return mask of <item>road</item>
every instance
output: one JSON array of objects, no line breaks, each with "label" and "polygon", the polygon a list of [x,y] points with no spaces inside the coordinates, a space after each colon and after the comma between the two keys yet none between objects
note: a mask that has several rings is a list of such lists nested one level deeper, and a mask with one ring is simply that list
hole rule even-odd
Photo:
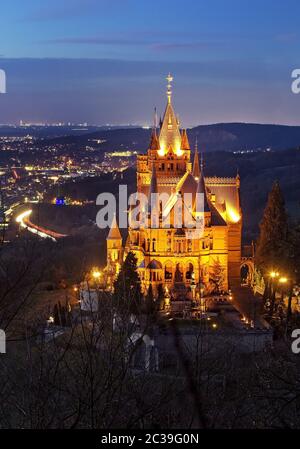
[{"label": "road", "polygon": [[30,232],[39,236],[39,237],[52,239],[53,241],[57,241],[57,239],[59,239],[67,236],[68,235],[58,233],[42,227],[34,224],[29,220],[29,216],[31,215],[32,211],[33,210],[29,209],[25,211],[24,211],[16,217],[16,222],[20,224],[21,227],[26,229]]}]

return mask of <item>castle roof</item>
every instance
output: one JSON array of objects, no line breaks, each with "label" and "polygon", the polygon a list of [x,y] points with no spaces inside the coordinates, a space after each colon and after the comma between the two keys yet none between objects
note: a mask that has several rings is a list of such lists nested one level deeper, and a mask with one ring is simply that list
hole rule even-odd
[{"label": "castle roof", "polygon": [[197,144],[196,142],[195,148],[195,152],[193,164],[193,169],[192,173],[195,178],[199,178],[200,174],[199,158],[198,153],[198,149]]},{"label": "castle roof", "polygon": [[203,174],[203,167],[201,167],[201,170],[198,182],[197,190],[196,194],[202,194],[204,195],[203,202],[203,211],[206,212],[210,212],[210,205],[208,201],[207,194],[206,185],[205,187],[205,182]]},{"label": "castle roof", "polygon": [[156,132],[156,128],[153,128],[151,136],[150,145],[150,149],[153,150],[159,150],[159,142],[158,137]]},{"label": "castle roof", "polygon": [[117,222],[115,213],[111,224],[109,233],[107,237],[107,240],[119,239],[123,239],[122,238]]},{"label": "castle roof", "polygon": [[189,143],[187,134],[186,129],[183,129],[181,135],[181,149],[184,150],[190,150],[190,145]]}]

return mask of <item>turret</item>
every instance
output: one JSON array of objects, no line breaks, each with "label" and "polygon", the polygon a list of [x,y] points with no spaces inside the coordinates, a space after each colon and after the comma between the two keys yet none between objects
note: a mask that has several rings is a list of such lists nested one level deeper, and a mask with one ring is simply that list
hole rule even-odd
[{"label": "turret", "polygon": [[122,237],[117,222],[115,213],[114,215],[110,229],[110,230],[106,239],[107,243],[107,262],[109,266],[116,265],[117,270],[122,261]]},{"label": "turret", "polygon": [[198,149],[197,140],[196,138],[195,148],[195,152],[193,165],[193,169],[192,174],[196,180],[199,180],[200,174],[199,158],[198,153]]}]

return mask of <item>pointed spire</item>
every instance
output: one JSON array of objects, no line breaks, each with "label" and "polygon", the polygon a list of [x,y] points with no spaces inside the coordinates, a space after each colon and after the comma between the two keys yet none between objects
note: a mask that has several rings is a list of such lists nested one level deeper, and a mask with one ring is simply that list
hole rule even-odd
[{"label": "pointed spire", "polygon": [[209,200],[208,202],[208,200],[206,187],[204,178],[203,161],[202,156],[201,154],[201,158],[200,167],[201,169],[199,177],[196,195],[196,199],[197,198],[197,194],[203,194],[204,196],[203,208],[203,212],[210,212]]},{"label": "pointed spire", "polygon": [[198,179],[199,179],[200,175],[199,156],[198,155],[198,143],[197,138],[196,136],[195,148],[195,152],[193,165],[193,169],[192,173],[195,178]]},{"label": "pointed spire", "polygon": [[159,142],[158,137],[156,132],[156,128],[153,128],[151,135],[150,145],[150,149],[153,150],[159,150]]},{"label": "pointed spire", "polygon": [[109,233],[107,237],[107,240],[118,239],[122,239],[122,238],[119,227],[117,223],[116,216],[115,212],[113,218],[113,219],[111,224]]},{"label": "pointed spire", "polygon": [[184,129],[182,130],[181,139],[181,149],[184,150],[190,150],[190,147],[187,134],[186,129]]},{"label": "pointed spire", "polygon": [[173,78],[170,74],[167,78],[168,82],[168,88],[167,92],[168,102],[165,111],[162,123],[160,128],[159,139],[160,148],[167,152],[171,148],[175,152],[180,149],[181,140],[181,136],[178,124],[178,121],[173,108],[171,101],[171,84],[170,84]]}]

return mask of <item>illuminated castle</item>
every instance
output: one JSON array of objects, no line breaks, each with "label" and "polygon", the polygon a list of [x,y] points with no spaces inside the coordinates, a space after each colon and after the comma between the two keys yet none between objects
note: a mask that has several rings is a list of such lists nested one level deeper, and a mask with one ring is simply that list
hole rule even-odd
[{"label": "illuminated castle", "polygon": [[[127,240],[124,249],[122,245],[122,238],[115,218],[112,224],[107,240],[108,273],[117,273],[123,259],[130,250],[137,258],[138,269],[144,291],[151,285],[155,292],[160,283],[176,296],[195,297],[200,288],[209,291],[213,289],[213,282],[218,276],[223,290],[227,290],[232,282],[240,277],[242,217],[239,192],[240,184],[239,176],[231,178],[205,177],[202,160],[199,156],[196,143],[194,159],[191,163],[191,150],[186,130],[180,130],[178,120],[173,109],[171,85],[172,78],[169,74],[167,90],[167,106],[158,131],[154,125],[147,155],[139,155],[137,161],[137,191],[143,193],[149,197],[154,193],[167,193],[169,197],[168,203],[159,209],[156,226],[152,226],[150,219],[147,227],[142,226],[137,229],[129,227]],[[191,216],[197,221],[197,212],[194,199],[197,193],[203,194],[204,232],[197,238],[190,238],[190,231],[183,226],[179,228],[175,224],[175,215],[173,210],[179,197],[184,197],[186,193],[191,194],[192,200]],[[169,213],[171,227],[163,228],[163,217]]]}]

